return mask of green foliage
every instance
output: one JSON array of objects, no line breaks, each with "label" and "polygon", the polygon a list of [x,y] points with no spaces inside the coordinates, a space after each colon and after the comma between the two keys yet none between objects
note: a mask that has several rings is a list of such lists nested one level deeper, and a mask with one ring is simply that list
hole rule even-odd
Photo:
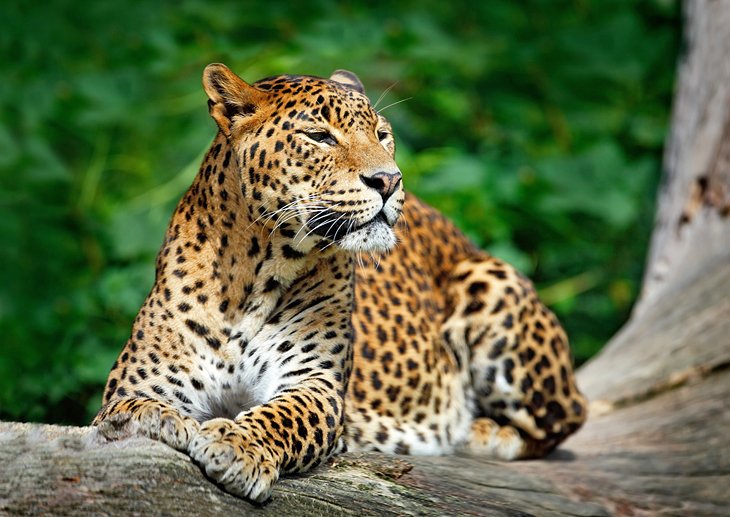
[{"label": "green foliage", "polygon": [[407,187],[452,217],[479,244],[514,263],[533,278],[568,328],[579,362],[592,355],[625,319],[637,292],[650,228],[678,44],[679,8],[674,0],[539,0],[472,2],[341,3],[329,0],[254,3],[245,1],[105,2],[51,0],[38,5],[15,0],[0,5],[4,28],[0,35],[0,232],[3,236],[0,276],[0,418],[86,422],[97,408],[104,379],[152,282],[154,258],[172,207],[191,180],[216,129],[207,114],[199,75],[208,62],[223,61],[249,81],[280,73],[327,75],[337,68],[356,70],[394,124]]}]

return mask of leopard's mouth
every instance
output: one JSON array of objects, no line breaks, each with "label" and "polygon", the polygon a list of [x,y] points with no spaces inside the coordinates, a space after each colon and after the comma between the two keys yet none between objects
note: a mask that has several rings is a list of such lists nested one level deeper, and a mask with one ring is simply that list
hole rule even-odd
[{"label": "leopard's mouth", "polygon": [[357,224],[355,220],[345,214],[337,212],[329,209],[326,213],[317,215],[315,223],[307,222],[308,227],[312,233],[336,242],[348,235],[356,232],[380,225],[384,225],[390,228],[393,226],[388,220],[384,210],[380,210],[374,217],[362,224]]}]

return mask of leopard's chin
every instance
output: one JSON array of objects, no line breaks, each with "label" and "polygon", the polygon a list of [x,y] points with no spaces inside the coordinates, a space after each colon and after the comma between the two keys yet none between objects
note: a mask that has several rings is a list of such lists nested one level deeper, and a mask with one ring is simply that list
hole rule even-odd
[{"label": "leopard's chin", "polygon": [[399,211],[383,209],[366,222],[356,225],[354,220],[334,211],[328,211],[317,216],[316,223],[308,231],[313,235],[324,237],[324,246],[335,245],[341,249],[351,252],[386,252],[392,250],[398,241],[393,228],[400,214]]},{"label": "leopard's chin", "polygon": [[376,216],[374,219],[355,230],[350,232],[337,241],[337,244],[341,249],[352,252],[386,252],[391,250],[395,247],[397,240],[395,233],[391,225],[387,223],[384,217]]}]

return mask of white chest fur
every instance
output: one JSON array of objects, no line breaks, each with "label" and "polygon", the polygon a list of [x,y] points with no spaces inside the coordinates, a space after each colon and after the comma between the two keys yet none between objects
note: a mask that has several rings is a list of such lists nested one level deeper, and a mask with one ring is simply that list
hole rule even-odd
[{"label": "white chest fur", "polygon": [[198,358],[197,368],[205,380],[205,389],[201,392],[196,393],[197,399],[193,405],[200,413],[192,416],[200,420],[218,417],[234,417],[241,412],[270,400],[279,386],[283,373],[280,354],[277,350],[282,340],[278,337],[283,330],[280,326],[266,325],[241,349],[238,344],[229,343],[227,354],[201,354]]}]

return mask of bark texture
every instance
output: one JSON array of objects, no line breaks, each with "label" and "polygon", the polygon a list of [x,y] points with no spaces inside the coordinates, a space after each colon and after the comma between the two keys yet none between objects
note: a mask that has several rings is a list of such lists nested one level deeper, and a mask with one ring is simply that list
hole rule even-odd
[{"label": "bark texture", "polygon": [[647,514],[724,515],[730,507],[730,367],[730,69],[730,1],[695,0],[687,2],[687,53],[682,62],[670,136],[665,159],[666,173],[660,196],[643,294],[631,320],[597,357],[578,372],[579,384],[592,401],[589,421],[581,431],[545,460],[503,463],[465,455],[430,458],[347,454],[305,476],[283,478],[276,487],[271,502],[261,508],[229,495],[208,481],[188,457],[156,442],[139,438],[106,444],[93,429],[0,422],[0,514],[57,515],[217,515],[226,513],[266,515],[642,515]]}]

